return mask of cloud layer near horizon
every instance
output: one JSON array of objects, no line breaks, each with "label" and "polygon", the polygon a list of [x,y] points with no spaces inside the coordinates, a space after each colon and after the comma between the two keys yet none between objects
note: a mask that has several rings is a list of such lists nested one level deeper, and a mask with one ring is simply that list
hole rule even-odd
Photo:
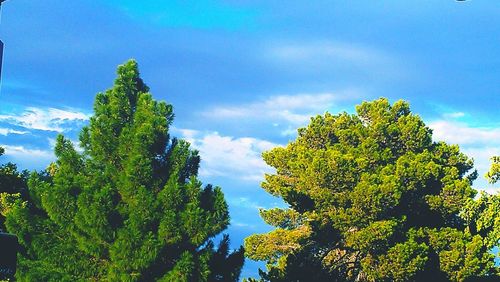
[{"label": "cloud layer near horizon", "polygon": [[[174,133],[190,142],[195,149],[199,150],[202,160],[200,175],[206,177],[225,177],[258,183],[263,179],[263,174],[273,170],[264,163],[261,157],[262,152],[284,145],[260,138],[247,136],[243,137],[227,136],[215,131],[202,131],[194,129],[182,129],[174,128]],[[59,133],[66,133],[74,137],[84,123],[88,121],[89,115],[77,110],[28,107],[18,113],[0,114],[0,135],[7,137],[11,135],[23,136],[21,135],[43,136],[46,145],[14,144],[6,142],[0,142],[6,149],[6,156],[25,163],[36,159],[36,163],[40,164],[46,158],[48,163],[53,157],[52,152],[54,136]],[[239,105],[221,106],[202,113],[206,118],[215,119],[229,119],[234,121],[251,119],[257,122],[280,124],[285,128],[280,134],[286,134],[291,137],[295,136],[297,128],[306,125],[311,116],[328,111],[337,101],[346,100],[330,93],[284,95],[272,96],[266,99]],[[474,127],[460,120],[466,113],[442,113],[442,119],[436,119],[428,123],[429,127],[433,129],[434,140],[444,141],[452,144],[458,144],[465,153],[474,158],[478,170],[481,176],[488,170],[491,156],[500,154],[500,129],[493,127]],[[494,189],[483,180],[479,180],[480,185],[486,185],[485,189]]]},{"label": "cloud layer near horizon", "polygon": [[[24,128],[27,130],[33,130],[52,131],[60,133],[67,131],[72,130],[75,124],[81,124],[85,122],[89,119],[90,116],[80,111],[59,109],[55,108],[48,108],[26,107],[22,113],[16,113],[0,114],[0,122],[6,123],[15,126]],[[11,129],[4,134],[12,133],[19,134],[19,131]]]}]

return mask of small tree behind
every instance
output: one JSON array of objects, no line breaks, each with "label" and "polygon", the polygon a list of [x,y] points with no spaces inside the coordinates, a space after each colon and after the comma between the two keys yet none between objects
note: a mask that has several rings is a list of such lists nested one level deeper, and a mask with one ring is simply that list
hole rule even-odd
[{"label": "small tree behind", "polygon": [[[30,174],[26,171],[19,172],[16,165],[10,162],[5,164],[0,165],[0,231],[5,231],[4,220],[5,222],[5,215],[9,210],[8,206],[1,203],[5,202],[6,203],[10,201],[14,198],[27,198],[27,179]],[[5,152],[4,148],[0,147],[0,158]]]},{"label": "small tree behind", "polygon": [[267,175],[262,187],[271,194],[284,199],[290,208],[261,210],[262,219],[277,228],[266,234],[253,235],[245,239],[245,249],[250,259],[267,261],[268,272],[261,272],[262,280],[271,281],[418,281],[463,280],[494,276],[498,272],[491,249],[499,244],[499,226],[493,218],[498,215],[500,205],[497,196],[474,201],[476,191],[470,185],[477,175],[473,169],[473,161],[460,152],[458,146],[432,141],[432,132],[417,115],[412,114],[407,102],[399,101],[392,105],[384,98],[371,102],[366,102],[357,107],[357,116],[344,113],[336,115],[327,114],[313,118],[308,126],[299,130],[297,139],[284,148],[279,147],[263,154],[264,160],[276,169],[276,173]]},{"label": "small tree behind", "polygon": [[[153,100],[148,88],[140,78],[136,62],[130,61],[118,67],[118,76],[112,88],[95,96],[94,115],[90,120],[90,124],[81,131],[80,142],[83,152],[79,153],[68,139],[59,135],[55,148],[56,162],[49,167],[46,174],[33,174],[29,182],[31,201],[15,200],[7,217],[6,226],[10,232],[17,234],[24,249],[21,256],[18,274],[18,280],[41,281],[73,281],[84,280],[135,281],[234,281],[238,279],[243,262],[243,250],[229,253],[229,240],[225,236],[217,251],[210,240],[229,225],[228,208],[220,187],[203,186],[196,176],[200,159],[197,152],[190,149],[187,142],[169,136],[169,129],[174,117],[171,105]],[[213,265],[224,266],[213,269]]]}]

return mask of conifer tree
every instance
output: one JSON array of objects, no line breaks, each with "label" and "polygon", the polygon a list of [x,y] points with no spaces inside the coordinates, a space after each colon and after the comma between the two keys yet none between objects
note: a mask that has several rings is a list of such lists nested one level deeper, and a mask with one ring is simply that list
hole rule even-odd
[{"label": "conifer tree", "polygon": [[[370,102],[365,102],[356,108],[357,114],[328,114],[314,117],[307,127],[299,129],[297,139],[284,147],[277,147],[263,154],[265,162],[275,168],[276,173],[267,175],[261,186],[270,194],[283,198],[289,208],[261,210],[261,218],[277,228],[269,233],[252,235],[245,240],[246,254],[250,259],[267,261],[267,271],[261,271],[261,280],[266,281],[458,281],[482,279],[498,280],[498,266],[491,250],[500,244],[500,223],[497,219],[500,211],[499,197],[484,194],[475,201],[476,192],[470,185],[478,174],[473,170],[473,161],[461,153],[458,146],[432,141],[432,132],[417,115],[412,114],[407,102],[399,101],[392,105],[385,98]],[[495,179],[496,172],[492,167],[491,178]]]},{"label": "conifer tree", "polygon": [[229,225],[228,208],[220,188],[202,184],[197,178],[200,157],[186,141],[170,137],[169,132],[174,116],[172,106],[164,102],[155,101],[139,75],[136,62],[132,60],[118,67],[118,75],[112,88],[96,95],[93,115],[88,126],[82,129],[79,140],[82,151],[77,150],[72,142],[62,135],[58,136],[55,148],[56,160],[45,173],[34,173],[29,180],[30,202],[19,199],[10,200],[6,223],[9,232],[16,234],[23,248],[21,253],[17,277],[19,281],[79,281],[83,280],[106,281],[234,281],[238,279],[243,262],[243,248],[233,252],[229,252],[229,239],[225,236],[216,250],[212,239]]}]

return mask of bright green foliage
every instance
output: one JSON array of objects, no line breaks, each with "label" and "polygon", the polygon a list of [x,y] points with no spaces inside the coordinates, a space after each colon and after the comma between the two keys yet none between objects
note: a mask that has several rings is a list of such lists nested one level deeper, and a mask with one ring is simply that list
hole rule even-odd
[{"label": "bright green foliage", "polygon": [[267,272],[261,271],[261,280],[268,281],[438,281],[445,280],[460,281],[482,277],[494,278],[497,273],[491,248],[498,246],[500,224],[497,218],[500,202],[496,196],[483,196],[475,202],[476,191],[470,187],[477,175],[475,171],[470,173],[474,162],[459,151],[458,146],[432,142],[432,132],[417,115],[411,114],[408,103],[399,101],[392,105],[384,98],[358,106],[356,116],[345,113],[335,115],[327,114],[313,118],[308,127],[299,129],[298,138],[283,148],[279,147],[263,154],[265,162],[275,168],[276,173],[267,175],[261,186],[271,194],[284,199],[290,208],[261,211],[262,219],[278,228],[266,234],[252,235],[245,240],[246,255],[251,259],[267,261]]},{"label": "bright green foliage", "polygon": [[474,234],[479,234],[485,238],[485,244],[490,248],[497,246],[500,241],[500,197],[497,195],[490,195],[482,191],[479,198],[475,200],[469,200],[464,210],[461,215],[465,221],[470,232]]},{"label": "bright green foliage", "polygon": [[493,161],[490,170],[486,175],[487,180],[488,179],[491,184],[498,182],[500,179],[500,156],[495,156],[490,159]]},{"label": "bright green foliage", "polygon": [[[8,212],[9,206],[2,204],[11,201],[15,198],[21,197],[26,198],[27,196],[27,179],[29,175],[27,171],[19,172],[16,165],[12,163],[8,163],[6,164],[0,165],[0,231],[5,229],[4,225],[5,217],[4,215]],[[4,155],[4,149],[0,146],[0,156]]]},{"label": "bright green foliage", "polygon": [[225,229],[229,223],[228,208],[220,187],[203,186],[196,177],[200,159],[196,151],[191,150],[187,142],[170,137],[168,132],[174,116],[171,105],[153,100],[148,88],[140,79],[136,62],[130,61],[118,68],[118,75],[113,88],[97,95],[90,124],[81,131],[80,142],[83,152],[78,152],[70,141],[62,136],[58,136],[55,151],[57,161],[48,168],[46,174],[33,174],[29,181],[29,189],[32,196],[28,204],[20,199],[11,200],[6,225],[11,233],[17,234],[24,249],[21,256],[17,278],[21,281],[78,281],[83,280],[112,281],[234,281],[238,279],[243,262],[243,249],[230,253],[228,237],[223,239],[217,250],[210,239]]}]

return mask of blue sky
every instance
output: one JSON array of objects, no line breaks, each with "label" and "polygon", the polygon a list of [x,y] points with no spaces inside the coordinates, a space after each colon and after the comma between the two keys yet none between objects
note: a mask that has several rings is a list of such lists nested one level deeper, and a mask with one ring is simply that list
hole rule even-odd
[{"label": "blue sky", "polygon": [[[176,115],[174,135],[188,139],[201,152],[202,164],[200,175],[203,181],[222,186],[231,209],[232,224],[229,230],[233,245],[239,245],[248,234],[270,230],[258,217],[258,209],[283,204],[258,187],[264,173],[272,171],[260,158],[261,152],[295,139],[296,128],[306,125],[310,116],[326,112],[353,111],[356,104],[383,96],[393,101],[404,98],[434,131],[435,139],[457,144],[474,159],[481,176],[487,171],[490,156],[500,153],[500,1],[472,0],[465,2],[435,0],[387,1],[265,1],[233,0],[165,1],[97,0],[93,1],[11,0],[4,3],[0,35],[5,44],[2,85],[0,97],[0,144],[7,149],[2,161],[15,161],[21,168],[42,169],[53,159],[52,149],[56,135],[61,132],[76,141],[79,130],[92,113],[93,99],[96,93],[111,87],[117,65],[133,57],[139,62],[142,74],[155,98],[173,103]],[[497,188],[480,179],[473,186],[493,193]],[[256,276],[256,263],[247,263],[242,277]]]}]

